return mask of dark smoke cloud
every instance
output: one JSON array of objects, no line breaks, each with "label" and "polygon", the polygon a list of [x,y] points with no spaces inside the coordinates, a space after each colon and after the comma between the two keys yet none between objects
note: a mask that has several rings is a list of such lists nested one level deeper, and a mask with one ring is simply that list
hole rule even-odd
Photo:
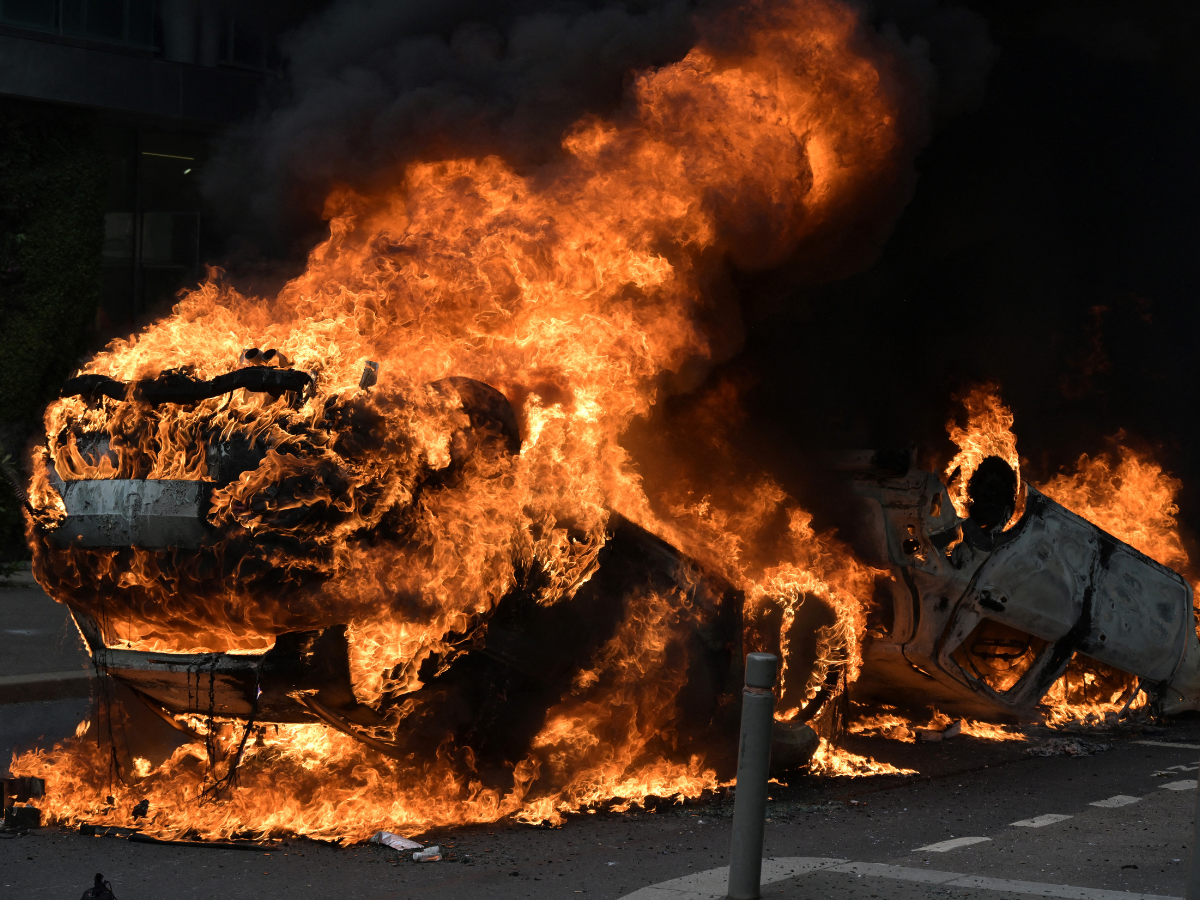
[{"label": "dark smoke cloud", "polygon": [[876,0],[872,8],[874,18],[883,31],[896,30],[910,49],[910,54],[927,77],[930,91],[930,107],[936,121],[942,121],[958,113],[976,108],[982,101],[988,74],[999,55],[999,49],[992,39],[985,19],[977,13],[960,5],[932,0]]},{"label": "dark smoke cloud", "polygon": [[[1200,218],[1200,160],[1193,150],[1200,139],[1200,11],[1181,5],[971,0],[1001,49],[981,97],[949,90],[968,100],[965,113],[946,120],[917,161],[919,184],[878,260],[854,276],[791,294],[762,318],[750,318],[743,355],[712,375],[746,384],[747,425],[740,432],[758,464],[771,471],[824,522],[836,521],[838,496],[814,478],[838,450],[918,444],[928,462],[953,451],[944,433],[954,394],[973,383],[994,379],[1017,417],[1015,428],[1029,478],[1044,482],[1085,453],[1097,453],[1123,428],[1131,444],[1141,439],[1184,485],[1179,507],[1186,526],[1200,531],[1200,429],[1195,418],[1197,336],[1200,332]],[[930,60],[944,52],[931,40]]]},{"label": "dark smoke cloud", "polygon": [[432,4],[411,0],[339,0],[288,37],[283,45],[288,64],[286,89],[255,120],[226,143],[208,175],[207,194],[232,221],[254,222],[262,232],[291,239],[297,216],[310,225],[331,185],[341,182],[362,187],[406,160],[428,155],[497,153],[518,165],[539,162],[556,149],[564,129],[585,111],[604,112],[619,104],[630,71],[681,59],[695,41],[694,4],[683,0],[650,0],[626,5],[462,0]]},{"label": "dark smoke cloud", "polygon": [[[518,166],[541,162],[557,152],[562,132],[584,112],[609,113],[620,105],[631,72],[680,60],[696,41],[696,17],[738,5],[732,0],[638,0],[626,3],[456,0],[435,4],[405,0],[337,0],[284,39],[287,77],[254,120],[225,141],[206,175],[205,194],[231,227],[250,239],[255,251],[303,253],[319,236],[321,206],[332,185],[343,182],[364,189],[408,159],[457,153],[497,153]],[[940,115],[960,107],[980,92],[995,52],[982,19],[964,8],[931,0],[887,0],[873,9],[875,23],[905,54],[926,87],[928,105]]]}]

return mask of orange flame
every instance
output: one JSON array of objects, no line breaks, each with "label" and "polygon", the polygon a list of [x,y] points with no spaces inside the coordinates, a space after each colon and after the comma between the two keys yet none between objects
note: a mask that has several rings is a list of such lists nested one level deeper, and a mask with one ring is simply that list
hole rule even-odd
[{"label": "orange flame", "polygon": [[[965,427],[952,420],[946,426],[951,440],[960,450],[946,466],[945,474],[949,479],[947,489],[956,511],[962,519],[969,516],[967,487],[971,476],[986,457],[996,456],[1004,460],[1016,473],[1018,488],[1021,484],[1020,463],[1016,448],[1016,437],[1012,430],[1014,419],[1012,411],[1000,401],[999,386],[993,382],[974,387],[959,398],[967,419]],[[1006,528],[1019,519],[1024,507],[1024,491],[1019,489],[1016,509]]]},{"label": "orange flame", "polygon": [[816,775],[850,777],[863,777],[879,775],[915,775],[920,773],[916,770],[903,768],[868,757],[861,756],[844,749],[833,746],[825,738],[821,738],[820,744],[809,765],[809,772]]},{"label": "orange flame", "polygon": [[[1124,432],[1109,439],[1114,449],[1091,456],[1083,453],[1072,472],[1063,472],[1037,488],[1070,510],[1161,563],[1188,574],[1191,565],[1178,530],[1176,498],[1182,486],[1145,452],[1128,448]],[[1124,709],[1141,710],[1146,704],[1145,694],[1132,694],[1137,679],[1102,664],[1077,657],[1040,703],[1045,723],[1057,727],[1075,723],[1091,725],[1109,723]],[[1020,475],[1012,413],[1000,400],[998,385],[991,383],[976,387],[961,398],[968,419],[964,428],[951,421],[947,426],[951,439],[960,449],[945,471],[948,475],[960,470],[949,487],[958,514],[966,516],[966,485],[971,473],[987,455],[1002,457]],[[997,674],[995,687],[1001,691],[1015,682],[1033,657],[1029,654],[1009,671]],[[1009,525],[1021,517],[1020,506]]]},{"label": "orange flame", "polygon": [[[944,731],[954,724],[956,720],[935,710],[925,724],[919,724],[892,711],[859,716],[846,727],[848,732],[869,737],[881,737],[907,743],[915,743],[917,739],[916,730]],[[1026,741],[1025,735],[1000,725],[964,718],[957,721],[961,721],[961,734],[989,741]]]},{"label": "orange flame", "polygon": [[1041,491],[1077,514],[1160,563],[1180,571],[1188,571],[1190,563],[1179,533],[1176,500],[1183,483],[1167,473],[1146,453],[1124,446],[1125,433],[1118,433],[1109,440],[1114,449],[1094,455],[1081,454],[1072,473],[1061,473],[1039,487]]},{"label": "orange flame", "polygon": [[[341,189],[327,199],[331,237],[311,252],[307,270],[267,303],[213,280],[182,299],[171,315],[92,358],[83,370],[127,381],[180,369],[206,379],[230,371],[244,347],[273,347],[317,380],[315,395],[291,404],[245,391],[183,407],[62,398],[46,411],[47,446],[35,454],[32,492],[41,525],[52,528],[65,514],[50,474],[63,478],[207,478],[204,435],[236,436],[267,450],[261,465],[214,493],[209,520],[236,559],[147,550],[53,550],[32,531],[38,577],[50,593],[103,613],[109,639],[137,649],[262,649],[280,632],[348,623],[354,688],[367,702],[419,689],[421,664],[469,630],[533,567],[545,574],[536,587],[538,603],[553,605],[591,577],[612,508],[670,540],[747,592],[752,608],[820,603],[834,608],[817,665],[856,667],[868,573],[793,509],[788,552],[763,562],[743,553],[760,524],[790,501],[766,479],[722,500],[666,501],[657,515],[619,438],[634,418],[647,414],[668,376],[713,354],[702,321],[707,287],[723,255],[746,269],[779,263],[808,240],[844,231],[865,199],[891,189],[907,151],[895,86],[903,65],[864,31],[855,12],[833,1],[793,2],[740,8],[741,49],[719,53],[701,44],[678,63],[637,75],[628,112],[611,121],[587,117],[566,134],[559,159],[535,171],[518,171],[496,157],[415,162],[396,174],[394,187],[369,198]],[[388,761],[339,734],[314,726],[283,726],[258,733],[225,800],[200,803],[207,773],[199,745],[187,745],[155,770],[138,762],[133,783],[108,786],[108,763],[83,740],[14,760],[14,772],[46,774],[51,819],[129,824],[133,798],[151,799],[149,830],[165,834],[295,833],[361,838],[384,826],[408,830],[506,817],[556,822],[564,812],[606,801],[629,804],[653,795],[682,798],[716,785],[700,754],[682,763],[662,752],[679,668],[662,653],[669,617],[688,614],[678,597],[646,596],[567,697],[551,708],[528,756],[511,762],[510,789],[484,788],[469,747],[442,746],[435,759]],[[520,457],[474,458],[440,491],[419,491],[423,479],[450,470],[467,418],[459,395],[433,383],[450,376],[472,377],[500,389],[517,409],[524,441]],[[790,711],[802,706],[816,675],[784,661]],[[217,760],[229,759],[239,727],[216,724],[208,738]],[[369,440],[343,442],[333,425],[344,416],[362,416]],[[405,542],[359,540],[386,522],[403,525]],[[368,394],[357,387],[366,360],[381,362],[379,384]],[[85,434],[106,436],[107,447],[81,446]]]}]

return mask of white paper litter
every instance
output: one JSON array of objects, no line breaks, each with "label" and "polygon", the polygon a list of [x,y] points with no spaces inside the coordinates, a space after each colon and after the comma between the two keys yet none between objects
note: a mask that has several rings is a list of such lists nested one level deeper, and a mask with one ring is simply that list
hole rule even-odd
[{"label": "white paper litter", "polygon": [[378,831],[368,841],[372,843],[382,844],[397,850],[420,850],[424,845],[387,831]]}]

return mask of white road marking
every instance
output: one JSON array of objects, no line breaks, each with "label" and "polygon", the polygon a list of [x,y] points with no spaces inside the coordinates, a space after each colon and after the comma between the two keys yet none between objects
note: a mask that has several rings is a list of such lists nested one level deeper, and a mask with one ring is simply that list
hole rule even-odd
[{"label": "white road marking", "polygon": [[[769,884],[822,871],[913,882],[1075,900],[1183,900],[1176,897],[986,877],[908,867],[824,858],[777,858],[763,861],[762,885]],[[685,876],[643,888],[625,896],[620,900],[726,900],[729,868],[723,867]]]},{"label": "white road marking", "polygon": [[1128,892],[1031,882],[976,876],[965,876],[945,884],[952,886],[972,887],[989,890],[1048,897],[1065,898],[1072,900],[1132,900],[1137,897],[1141,900],[1168,900],[1158,895],[1136,894]]},{"label": "white road marking", "polygon": [[959,873],[863,862],[852,862],[832,867],[828,871],[842,872],[852,874],[928,883],[940,884],[961,877]]},{"label": "white road marking", "polygon": [[1131,742],[1132,744],[1170,749],[1181,749],[1200,750],[1200,744],[1163,742],[1163,741],[1140,740]]},{"label": "white road marking", "polygon": [[1058,814],[1044,814],[1033,818],[1010,823],[1011,826],[1038,828],[1046,826],[1072,818],[1072,815]]},{"label": "white road marking", "polygon": [[[721,867],[687,875],[644,888],[626,896],[621,900],[727,900],[728,888],[728,867]],[[760,880],[760,884],[766,885],[846,862],[845,858],[806,858],[782,857],[763,860]]]},{"label": "white road marking", "polygon": [[990,838],[984,837],[960,837],[917,848],[911,852],[925,851],[932,852],[945,852],[978,843],[991,840]]},{"label": "white road marking", "polygon": [[1197,780],[1193,779],[1188,779],[1160,785],[1160,788],[1165,789],[1178,791],[1187,790],[1193,790],[1197,788]]},{"label": "white road marking", "polygon": [[1126,795],[1116,795],[1107,799],[1090,803],[1091,806],[1112,808],[1121,807],[1137,802],[1142,798]]}]

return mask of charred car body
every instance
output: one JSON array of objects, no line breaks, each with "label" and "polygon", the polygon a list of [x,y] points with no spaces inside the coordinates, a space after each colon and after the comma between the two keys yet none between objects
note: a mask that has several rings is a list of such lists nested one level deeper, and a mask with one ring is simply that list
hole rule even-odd
[{"label": "charred car body", "polygon": [[[677,680],[668,742],[684,749],[697,739],[719,749],[711,762],[732,769],[732,740],[708,740],[736,730],[742,670],[743,596],[725,580],[614,511],[607,513],[603,533],[570,584],[547,587],[551,578],[536,552],[515,552],[514,574],[504,590],[438,635],[435,648],[404,670],[400,660],[370,703],[357,696],[351,673],[351,638],[346,621],[332,621],[323,594],[337,578],[319,535],[342,528],[354,548],[418,546],[417,526],[404,514],[434,497],[511,478],[506,463],[522,450],[517,420],[506,398],[487,384],[455,377],[428,385],[423,394],[450,410],[447,460],[440,467],[418,466],[407,477],[403,502],[369,516],[338,502],[339,493],[376,491],[378,485],[354,471],[355,458],[389,456],[368,391],[375,385],[379,366],[367,363],[358,390],[325,397],[316,417],[292,417],[285,465],[271,440],[254,437],[252,424],[233,430],[193,425],[190,433],[204,455],[189,477],[155,478],[135,469],[115,450],[125,407],[138,410],[143,445],[148,420],[171,421],[175,411],[205,404],[214,411],[235,391],[299,409],[316,391],[312,374],[289,368],[280,354],[244,352],[243,368],[207,380],[178,370],[128,384],[96,374],[76,377],[62,395],[104,413],[106,430],[82,430],[83,411],[73,415],[71,431],[54,435],[43,459],[51,491],[35,511],[32,536],[39,581],[69,607],[99,671],[119,682],[124,703],[144,706],[185,737],[193,737],[174,717],[193,716],[263,723],[324,723],[389,756],[433,755],[447,738],[470,749],[482,772],[520,758],[544,723],[548,709],[581,685],[581,674],[620,628],[634,626],[641,597],[671,598],[662,654]],[[186,647],[128,649],[120,620],[134,616],[150,634],[171,617],[186,619],[191,599],[220,594],[236,583],[239,608],[222,610],[224,628],[267,634],[266,648],[177,653]],[[780,766],[806,761],[818,742],[808,723],[838,689],[833,679],[795,721],[777,725],[776,760]],[[421,598],[400,596],[396,602],[422,616]],[[194,631],[212,631],[211,615],[197,615]]]},{"label": "charred car body", "polygon": [[1142,687],[1164,715],[1200,708],[1200,650],[1195,629],[1192,588],[1184,578],[1018,480],[1012,468],[998,456],[985,457],[969,480],[969,517],[958,517],[946,485],[936,476],[913,466],[910,451],[862,454],[849,464],[856,492],[869,502],[872,563],[891,570],[880,630],[864,644],[864,671],[852,690],[858,699],[914,706],[933,704],[947,712],[996,720],[1032,719],[1037,704],[1078,653],[1136,677],[1127,699]]},{"label": "charred car body", "polygon": [[[372,397],[379,367],[368,362],[356,389],[319,396],[313,374],[288,367],[281,354],[250,350],[234,371],[206,380],[179,370],[127,384],[98,374],[74,378],[63,391],[77,406],[41,456],[48,488],[34,504],[31,535],[40,582],[70,608],[98,669],[128,689],[127,699],[187,736],[179,715],[268,723],[322,722],[391,757],[435,754],[448,736],[497,773],[528,749],[555,703],[598,677],[589,668],[618,630],[635,628],[644,597],[667,598],[660,620],[662,672],[672,672],[668,742],[676,752],[702,740],[718,767],[733,768],[731,735],[736,725],[743,654],[743,596],[724,579],[611,510],[598,535],[567,535],[580,559],[557,572],[528,544],[509,548],[511,572],[495,595],[442,623],[431,648],[394,663],[372,696],[363,697],[352,676],[354,607],[327,601],[342,576],[332,534],[338,534],[342,553],[384,554],[401,574],[390,614],[428,620],[430,604],[402,576],[408,562],[427,563],[417,512],[459,492],[506,486],[522,445],[517,419],[503,394],[472,378],[448,378],[407,396]],[[960,519],[942,480],[913,466],[911,453],[861,454],[850,466],[855,491],[871,510],[866,561],[891,571],[880,628],[864,640],[862,672],[849,691],[855,698],[992,719],[1025,719],[1078,652],[1133,675],[1165,713],[1200,708],[1200,650],[1192,622],[1192,590],[1185,580],[1026,485],[998,458],[985,459],[970,480],[970,515]],[[780,768],[806,761],[817,744],[810,722],[826,734],[837,728],[835,702],[845,688],[835,668],[794,720],[777,724],[775,762]],[[417,395],[440,412],[446,458],[432,466],[379,410],[402,408]],[[199,456],[174,467],[138,462],[145,447],[186,418],[185,437]],[[792,621],[788,639],[797,669],[814,662],[815,603]],[[213,634],[215,617],[228,636],[257,635],[258,645],[186,653],[180,634]],[[151,649],[129,648],[123,618],[174,636]],[[253,398],[234,419],[219,419],[234,395]],[[277,431],[268,435],[253,410],[267,406]],[[379,460],[399,460],[384,478]]]}]

